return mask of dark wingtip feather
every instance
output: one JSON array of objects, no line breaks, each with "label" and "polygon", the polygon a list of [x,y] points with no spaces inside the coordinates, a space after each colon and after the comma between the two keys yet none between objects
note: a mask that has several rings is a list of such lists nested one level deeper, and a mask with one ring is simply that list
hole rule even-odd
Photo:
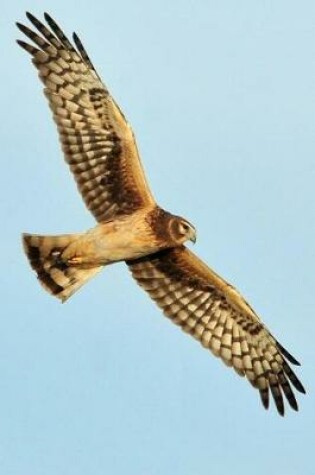
[{"label": "dark wingtip feather", "polygon": [[52,20],[52,17],[46,12],[44,12],[44,17],[46,21],[48,21]]},{"label": "dark wingtip feather", "polygon": [[288,364],[284,361],[283,362],[283,368],[286,375],[295,388],[300,392],[304,394],[306,393],[306,391],[304,387],[298,378]]},{"label": "dark wingtip feather", "polygon": [[24,33],[25,33],[25,28],[26,28],[22,23],[18,22],[16,22],[16,25],[19,30]]},{"label": "dark wingtip feather", "polygon": [[72,37],[76,47],[83,58],[85,61],[86,59],[89,64],[90,62],[90,61],[86,53],[82,43],[80,39],[76,33],[74,32],[73,31]]},{"label": "dark wingtip feather", "polygon": [[293,392],[291,391],[290,393],[286,392],[285,393],[287,400],[288,401],[290,406],[293,410],[297,411],[299,410],[297,401],[295,397]]},{"label": "dark wingtip feather", "polygon": [[296,385],[296,389],[298,389],[298,391],[304,394],[306,394],[306,390],[300,381],[299,380],[298,388]]},{"label": "dark wingtip feather", "polygon": [[284,417],[285,415],[285,411],[284,404],[279,402],[280,403],[276,403],[276,407],[278,412],[280,416]]},{"label": "dark wingtip feather", "polygon": [[268,410],[269,406],[269,388],[265,388],[267,389],[262,389],[259,391],[261,400],[264,408],[267,410]]},{"label": "dark wingtip feather", "polygon": [[84,48],[82,43],[80,39],[76,33],[77,32],[73,32],[72,37],[76,46],[80,53],[83,49],[84,52]]},{"label": "dark wingtip feather", "polygon": [[60,27],[59,26],[53,18],[54,17],[50,16],[47,12],[44,12],[44,17],[49,26],[54,30],[56,29],[61,31]]},{"label": "dark wingtip feather", "polygon": [[285,413],[285,408],[283,399],[282,394],[280,398],[278,398],[274,397],[274,399],[278,413],[283,417],[284,417]]},{"label": "dark wingtip feather", "polygon": [[95,68],[91,60],[78,35],[74,32],[72,36],[76,47],[83,60],[90,68],[96,72]]},{"label": "dark wingtip feather", "polygon": [[294,358],[277,340],[277,345],[280,351],[285,358],[292,364],[299,366],[301,365],[299,361]]},{"label": "dark wingtip feather", "polygon": [[37,18],[28,11],[25,12],[27,18],[33,23],[33,22],[37,22],[38,21]]},{"label": "dark wingtip feather", "polygon": [[298,411],[298,406],[296,398],[288,380],[285,373],[281,372],[278,376],[278,380],[281,388],[291,408],[295,410],[296,411]]},{"label": "dark wingtip feather", "polygon": [[270,381],[270,389],[276,406],[278,413],[282,416],[284,416],[285,411],[283,397],[278,380],[273,380],[275,381]]},{"label": "dark wingtip feather", "polygon": [[52,17],[46,12],[45,11],[44,16],[44,17],[47,23],[55,35],[62,44],[62,45],[68,49],[70,50],[68,51],[76,52],[73,46],[63,31]]},{"label": "dark wingtip feather", "polygon": [[38,49],[31,45],[23,41],[18,39],[17,41],[16,39],[17,44],[26,51],[33,56],[39,51]]}]

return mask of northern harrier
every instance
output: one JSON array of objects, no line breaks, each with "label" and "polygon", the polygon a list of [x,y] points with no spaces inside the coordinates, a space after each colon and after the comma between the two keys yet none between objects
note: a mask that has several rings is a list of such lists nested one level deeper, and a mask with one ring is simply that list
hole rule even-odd
[{"label": "northern harrier", "polygon": [[152,196],[141,165],[133,132],[121,111],[98,75],[78,36],[73,33],[74,47],[51,17],[45,14],[48,27],[27,12],[28,18],[40,34],[19,23],[18,27],[36,46],[18,40],[18,44],[29,53],[45,87],[44,91],[56,122],[64,154],[87,206],[99,223],[86,233],[55,236],[23,234],[24,249],[31,265],[46,290],[63,301],[67,299],[106,265],[125,260],[138,284],[143,287],[168,317],[242,376],[246,376],[250,383],[259,390],[263,406],[268,409],[270,389],[279,413],[284,414],[283,393],[292,408],[297,411],[298,407],[291,385],[301,392],[306,392],[288,364],[299,364],[274,338],[253,310],[237,291],[202,262],[184,244],[187,240],[196,241],[196,230],[188,221],[161,209]]}]

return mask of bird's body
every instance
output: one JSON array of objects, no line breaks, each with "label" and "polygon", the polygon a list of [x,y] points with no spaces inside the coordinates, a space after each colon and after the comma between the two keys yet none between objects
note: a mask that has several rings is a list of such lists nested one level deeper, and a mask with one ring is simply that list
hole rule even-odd
[{"label": "bird's body", "polygon": [[84,233],[68,247],[62,257],[69,262],[77,260],[77,264],[89,267],[97,265],[106,265],[110,263],[138,258],[154,253],[161,249],[161,244],[156,241],[152,227],[147,218],[148,214],[146,210],[140,210],[131,215],[121,216],[114,220],[110,220],[102,223]]},{"label": "bird's body", "polygon": [[138,284],[143,288],[171,320],[193,336],[204,346],[243,376],[258,390],[265,408],[269,406],[269,394],[271,390],[279,413],[284,414],[283,394],[292,408],[297,410],[298,406],[291,385],[301,392],[306,392],[288,363],[299,364],[271,334],[254,311],[236,289],[226,282],[185,247],[185,241],[196,241],[196,230],[188,221],[161,209],[155,201],[147,183],[132,130],[120,109],[101,80],[78,36],[73,34],[75,48],[52,18],[45,14],[48,27],[27,12],[29,19],[40,34],[19,23],[18,27],[35,45],[18,40],[19,45],[29,53],[44,85],[44,90],[54,117],[65,157],[86,205],[99,224],[84,233],[55,236],[24,234],[23,241],[25,252],[43,287],[53,295],[64,301],[105,266],[120,261],[125,261]]},{"label": "bird's body", "polygon": [[[23,234],[24,249],[45,288],[58,297],[64,302],[91,277],[102,267],[120,261],[131,261],[183,243],[187,236],[179,234],[176,226],[186,222],[181,218],[173,215],[156,206],[138,210],[129,215],[122,215],[114,219],[103,222],[83,233],[54,236]],[[194,229],[189,225],[189,236],[194,239]],[[71,279],[67,278],[70,271]],[[83,275],[79,270],[84,270]]]}]

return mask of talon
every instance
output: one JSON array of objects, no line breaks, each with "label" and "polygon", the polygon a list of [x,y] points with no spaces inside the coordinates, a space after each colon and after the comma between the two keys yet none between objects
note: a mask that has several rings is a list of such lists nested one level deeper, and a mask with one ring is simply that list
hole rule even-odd
[{"label": "talon", "polygon": [[73,257],[69,259],[68,260],[68,264],[71,265],[78,265],[82,264],[83,261],[81,257],[79,257],[75,256],[77,257]]}]

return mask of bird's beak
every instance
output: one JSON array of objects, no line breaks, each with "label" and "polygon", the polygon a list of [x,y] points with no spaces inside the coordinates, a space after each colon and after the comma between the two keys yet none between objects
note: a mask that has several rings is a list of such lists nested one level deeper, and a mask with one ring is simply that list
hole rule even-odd
[{"label": "bird's beak", "polygon": [[196,232],[195,232],[191,235],[190,240],[194,245],[196,243],[197,235],[196,237]]}]

